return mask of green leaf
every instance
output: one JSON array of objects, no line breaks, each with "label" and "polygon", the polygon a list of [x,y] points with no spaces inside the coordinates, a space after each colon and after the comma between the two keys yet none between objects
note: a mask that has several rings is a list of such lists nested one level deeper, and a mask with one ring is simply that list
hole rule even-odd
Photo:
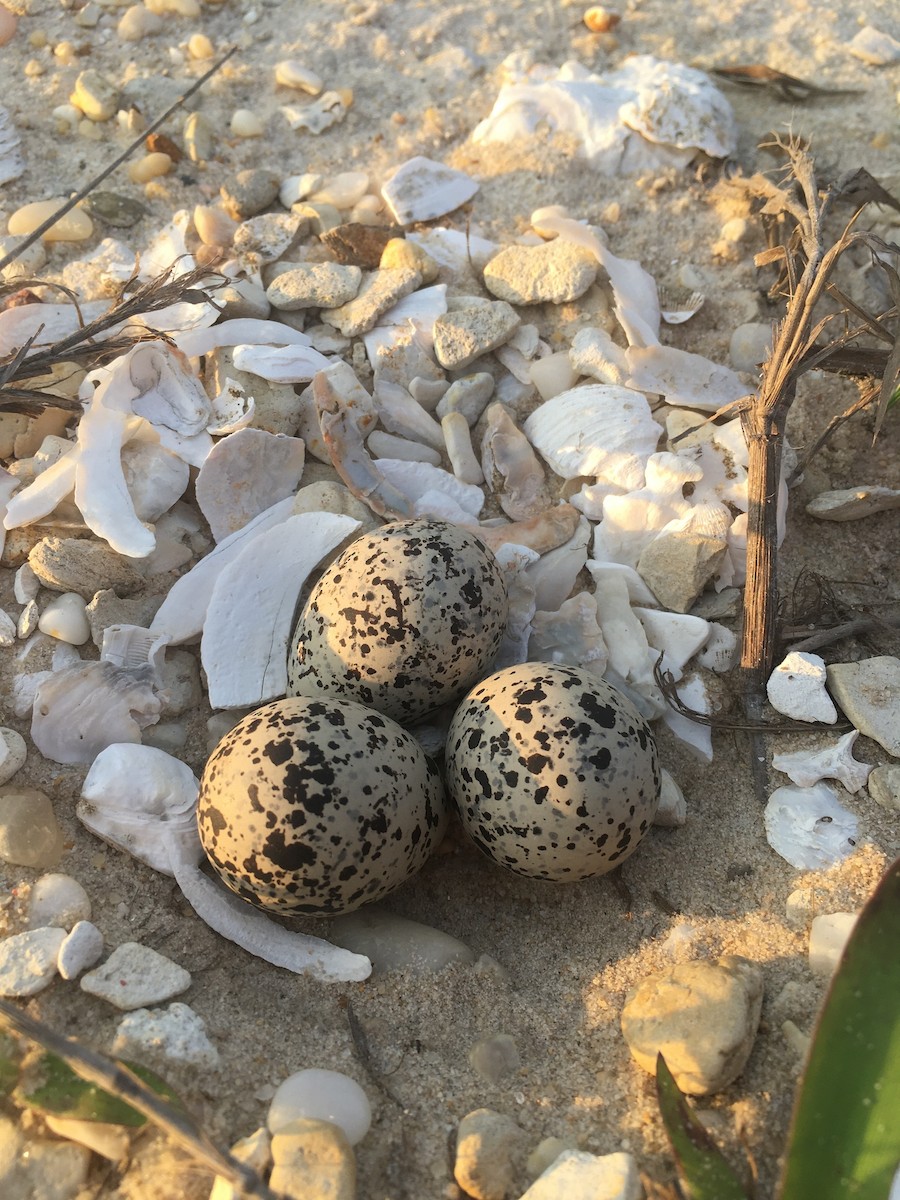
[{"label": "green leaf", "polygon": [[663,1056],[660,1052],[657,1057],[656,1081],[658,1098],[663,1122],[671,1144],[681,1178],[683,1191],[688,1200],[748,1200],[747,1193],[713,1141],[692,1111],[670,1072]]},{"label": "green leaf", "polygon": [[[82,1079],[59,1056],[46,1052],[28,1071],[40,1073],[42,1082],[28,1090],[20,1086],[15,1098],[21,1103],[45,1113],[73,1118],[137,1127],[144,1125],[148,1119],[124,1101],[97,1086]],[[118,1060],[158,1094],[181,1108],[181,1101],[166,1082],[142,1065]]]},{"label": "green leaf", "polygon": [[12,1037],[6,1034],[0,1034],[0,1096],[11,1094],[18,1082],[20,1071],[20,1063],[23,1053],[17,1041]]},{"label": "green leaf", "polygon": [[835,975],[819,1019],[794,1112],[779,1200],[887,1200],[900,1157],[900,858],[890,868],[861,913]]}]

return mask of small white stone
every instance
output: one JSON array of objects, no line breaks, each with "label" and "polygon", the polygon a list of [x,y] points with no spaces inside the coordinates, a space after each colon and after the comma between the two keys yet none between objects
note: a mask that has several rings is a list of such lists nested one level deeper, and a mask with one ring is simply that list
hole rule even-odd
[{"label": "small white stone", "polygon": [[219,1053],[208,1037],[204,1021],[191,1007],[176,1001],[165,1009],[141,1009],[131,1012],[119,1022],[112,1049],[114,1054],[126,1057],[136,1054],[153,1053],[161,1055],[170,1060],[208,1069],[216,1069],[219,1065]]},{"label": "small white stone", "polygon": [[837,711],[825,688],[826,670],[824,660],[818,655],[800,652],[791,652],[773,671],[767,683],[767,693],[770,704],[780,713],[797,720],[816,721],[832,724],[837,721]]},{"label": "small white stone", "polygon": [[14,577],[14,595],[18,604],[23,605],[36,598],[40,588],[40,581],[29,563],[25,562],[17,570]]},{"label": "small white stone", "polygon": [[353,1079],[341,1073],[323,1069],[307,1069],[291,1075],[277,1088],[268,1111],[267,1125],[273,1135],[298,1117],[305,1117],[332,1122],[342,1129],[351,1145],[357,1144],[367,1133],[371,1123],[371,1107],[365,1092]]},{"label": "small white stone", "polygon": [[330,176],[310,196],[310,204],[330,204],[342,211],[350,210],[367,193],[369,180],[368,173],[359,171],[349,171]]},{"label": "small white stone", "polygon": [[834,973],[858,919],[856,914],[848,913],[829,913],[815,917],[811,925],[809,943],[809,968],[814,974],[828,978]]},{"label": "small white stone", "polygon": [[276,84],[298,90],[317,97],[323,90],[324,84],[321,78],[314,72],[296,60],[283,60],[275,65],[275,78]]},{"label": "small white stone", "polygon": [[60,976],[66,980],[73,980],[84,971],[95,965],[102,956],[104,946],[102,932],[89,920],[83,920],[76,923],[61,945],[58,954],[57,963]]},{"label": "small white stone", "polygon": [[90,639],[90,626],[87,615],[85,600],[76,592],[67,592],[53,598],[40,615],[38,626],[41,632],[73,645],[83,645]]},{"label": "small white stone", "polygon": [[26,604],[21,613],[17,625],[17,637],[23,640],[29,637],[37,629],[41,615],[36,601],[32,600]]},{"label": "small white stone", "polygon": [[[241,1139],[231,1147],[231,1154],[238,1161],[253,1168],[261,1178],[265,1178],[272,1161],[270,1134],[265,1128],[259,1128],[253,1134]],[[245,1194],[244,1190],[231,1183],[223,1177],[217,1175],[208,1200],[241,1200]]]},{"label": "small white stone", "polygon": [[630,1153],[622,1152],[599,1156],[578,1150],[564,1150],[522,1196],[520,1200],[641,1200],[643,1190],[636,1161]]},{"label": "small white stone", "polygon": [[478,190],[479,184],[463,172],[421,156],[417,156],[402,164],[382,189],[382,195],[397,222],[401,224],[432,220],[451,212],[472,198]]},{"label": "small white stone", "polygon": [[236,109],[231,118],[230,127],[231,132],[234,136],[242,138],[250,138],[262,136],[264,132],[264,124],[256,114],[250,109]]},{"label": "small white stone", "polygon": [[147,946],[131,942],[118,946],[102,966],[84,976],[79,983],[83,991],[107,1000],[122,1011],[129,1011],[164,1001],[186,990],[191,984],[191,975],[177,964]]},{"label": "small white stone", "polygon": [[41,876],[32,886],[28,910],[28,927],[32,929],[49,926],[70,930],[79,922],[89,921],[92,914],[91,903],[87,893],[80,883],[69,875],[58,873],[50,873]]},{"label": "small white stone", "polygon": [[17,625],[5,610],[0,609],[0,646],[10,646],[14,644],[17,632]]},{"label": "small white stone", "polygon": [[654,825],[664,827],[682,827],[687,821],[687,811],[685,798],[678,784],[669,772],[661,767],[661,775],[662,781],[659,805],[653,820]]},{"label": "small white stone", "polygon": [[27,748],[24,738],[15,730],[5,727],[0,727],[0,785],[7,783],[21,768],[25,763],[27,755]]},{"label": "small white stone", "polygon": [[808,887],[800,887],[791,892],[788,896],[785,903],[785,920],[790,927],[796,929],[804,929],[809,926],[816,906],[812,889]]},{"label": "small white stone", "polygon": [[41,928],[27,931],[7,938],[0,942],[0,995],[7,997],[23,997],[32,995],[42,990],[50,984],[57,973],[57,956],[59,948],[66,935],[64,929],[50,928]]},{"label": "small white stone", "polygon": [[112,1162],[120,1162],[126,1155],[130,1145],[129,1131],[124,1127],[108,1123],[59,1117],[46,1113],[42,1116],[49,1129],[60,1137],[84,1146]]},{"label": "small white stone", "polygon": [[851,54],[869,65],[882,66],[900,61],[900,43],[890,35],[870,25],[866,25],[856,34],[847,47]]}]

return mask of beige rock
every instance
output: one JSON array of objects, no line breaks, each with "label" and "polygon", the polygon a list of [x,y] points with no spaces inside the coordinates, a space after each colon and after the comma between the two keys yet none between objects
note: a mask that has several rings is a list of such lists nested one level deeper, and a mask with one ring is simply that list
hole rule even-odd
[{"label": "beige rock", "polygon": [[716,573],[726,553],[727,545],[725,538],[685,530],[677,532],[663,532],[644,548],[637,565],[638,572],[664,608],[680,613],[686,613],[703,590],[706,584]]},{"label": "beige rock", "polygon": [[148,628],[163,599],[161,595],[142,596],[135,599],[121,599],[113,589],[102,589],[95,594],[86,608],[86,612],[90,626],[92,640],[99,649],[102,645],[103,633],[108,626],[118,624],[128,624],[144,628]]},{"label": "beige rock", "polygon": [[90,121],[101,122],[108,120],[117,112],[119,105],[119,89],[95,69],[89,68],[78,75],[70,100]]},{"label": "beige rock", "polygon": [[900,756],[900,658],[884,655],[853,662],[832,664],[827,669],[827,684],[832,696],[854,726],[864,735],[876,741],[895,758]]},{"label": "beige rock", "polygon": [[29,553],[29,563],[44,587],[60,592],[76,592],[88,601],[100,589],[114,589],[120,592],[131,593],[143,586],[143,577],[127,559],[102,543],[87,539],[46,537]]},{"label": "beige rock", "polygon": [[358,267],[325,262],[301,264],[278,275],[269,285],[266,291],[267,300],[278,310],[293,311],[309,308],[335,308],[350,303],[359,291],[363,272]]},{"label": "beige rock", "polygon": [[499,299],[519,306],[547,302],[559,304],[574,300],[583,295],[595,281],[600,266],[596,257],[591,251],[563,239],[558,239],[536,246],[508,246],[489,262],[484,271],[484,282],[489,291]]},{"label": "beige rock", "polygon": [[397,302],[420,286],[422,278],[418,271],[407,268],[379,269],[365,275],[361,286],[355,298],[341,306],[323,310],[321,315],[323,320],[339,329],[345,336],[354,337],[371,329],[381,315],[394,306]]},{"label": "beige rock", "polygon": [[869,793],[872,799],[882,807],[896,811],[900,811],[900,766],[890,764],[877,767],[870,773],[867,783]]},{"label": "beige rock", "polygon": [[522,322],[509,304],[503,301],[491,303],[446,313],[436,319],[434,326],[434,351],[439,363],[447,370],[459,370],[463,369],[485,354],[508,341]]},{"label": "beige rock", "polygon": [[396,237],[389,240],[385,246],[379,264],[381,268],[410,269],[418,271],[425,285],[433,283],[439,274],[439,266],[431,256],[420,246],[404,238]]},{"label": "beige rock", "polygon": [[330,1122],[308,1118],[298,1118],[282,1128],[272,1137],[271,1148],[274,1166],[268,1183],[273,1190],[293,1200],[354,1200],[356,1192],[356,1164],[353,1150],[343,1130]]},{"label": "beige rock", "polygon": [[[20,208],[11,215],[8,222],[8,232],[13,235],[23,236],[31,233],[56,212],[65,202],[65,198],[60,198],[30,203]],[[64,242],[85,240],[93,234],[93,222],[84,210],[76,206],[53,224],[41,236],[45,242],[60,241]]]},{"label": "beige rock", "polygon": [[0,788],[0,860],[22,866],[45,869],[56,866],[63,852],[63,836],[56,819],[51,801],[45,793],[36,789],[10,784]]},{"label": "beige rock", "polygon": [[622,1032],[636,1063],[655,1075],[657,1054],[661,1051],[680,1089],[688,1094],[703,1095],[722,1090],[740,1074],[750,1054],[760,1018],[763,994],[763,977],[759,966],[740,956],[729,955],[717,960],[706,959],[679,965],[669,971],[649,977],[629,994],[622,1015]]},{"label": "beige rock", "polygon": [[503,1200],[519,1194],[530,1144],[527,1134],[508,1116],[487,1108],[481,1108],[466,1115],[459,1124],[454,1169],[454,1179],[466,1193],[477,1200]]}]

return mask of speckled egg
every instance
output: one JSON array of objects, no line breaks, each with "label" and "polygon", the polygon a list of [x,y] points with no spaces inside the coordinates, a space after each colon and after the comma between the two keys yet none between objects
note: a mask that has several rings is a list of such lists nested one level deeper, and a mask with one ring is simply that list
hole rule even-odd
[{"label": "speckled egg", "polygon": [[296,624],[288,666],[288,692],[292,695],[344,695],[401,721],[415,720],[459,696],[488,670],[499,646],[507,622],[508,598],[502,575],[492,553],[470,533],[455,525],[432,518],[391,523],[356,539],[323,574],[311,592]]},{"label": "speckled egg", "polygon": [[509,667],[485,679],[466,696],[453,716],[446,747],[446,782],[466,828],[478,847],[498,864],[520,875],[554,881],[575,881],[608,872],[625,860],[634,850],[650,826],[659,801],[661,780],[656,747],[649,727],[632,703],[599,677],[579,668],[529,661]]},{"label": "speckled egg", "polygon": [[347,913],[392,891],[420,869],[442,837],[447,821],[447,806],[438,774],[413,737],[390,719],[355,702],[329,697],[318,699],[301,697],[272,701],[244,717],[220,742],[207,762],[201,781],[198,809],[199,835],[212,866],[231,889],[262,908],[312,914]]}]

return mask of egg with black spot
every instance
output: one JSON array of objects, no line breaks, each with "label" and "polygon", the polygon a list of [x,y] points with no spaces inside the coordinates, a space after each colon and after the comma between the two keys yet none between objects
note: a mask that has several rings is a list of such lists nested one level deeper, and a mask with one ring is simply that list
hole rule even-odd
[{"label": "egg with black spot", "polygon": [[340,694],[402,721],[415,720],[456,699],[489,670],[501,642],[508,614],[508,596],[503,577],[493,554],[473,534],[447,521],[425,518],[391,523],[357,538],[317,580],[301,612],[294,631],[288,666],[288,693],[292,695]]},{"label": "egg with black spot", "polygon": [[630,701],[601,678],[576,667],[528,661],[497,672],[474,687],[457,708],[451,723],[446,748],[446,781],[466,829],[478,847],[498,864],[522,876],[553,881],[576,881],[609,872],[632,854],[651,824],[659,802],[661,779],[656,745],[649,726]]},{"label": "egg with black spot", "polygon": [[310,914],[344,913],[387,895],[420,869],[442,837],[449,813],[439,775],[414,738],[391,719],[351,701],[328,697],[275,700],[251,712],[223,737],[208,760],[201,781],[198,805],[199,836],[212,866],[230,889],[263,909]]}]

